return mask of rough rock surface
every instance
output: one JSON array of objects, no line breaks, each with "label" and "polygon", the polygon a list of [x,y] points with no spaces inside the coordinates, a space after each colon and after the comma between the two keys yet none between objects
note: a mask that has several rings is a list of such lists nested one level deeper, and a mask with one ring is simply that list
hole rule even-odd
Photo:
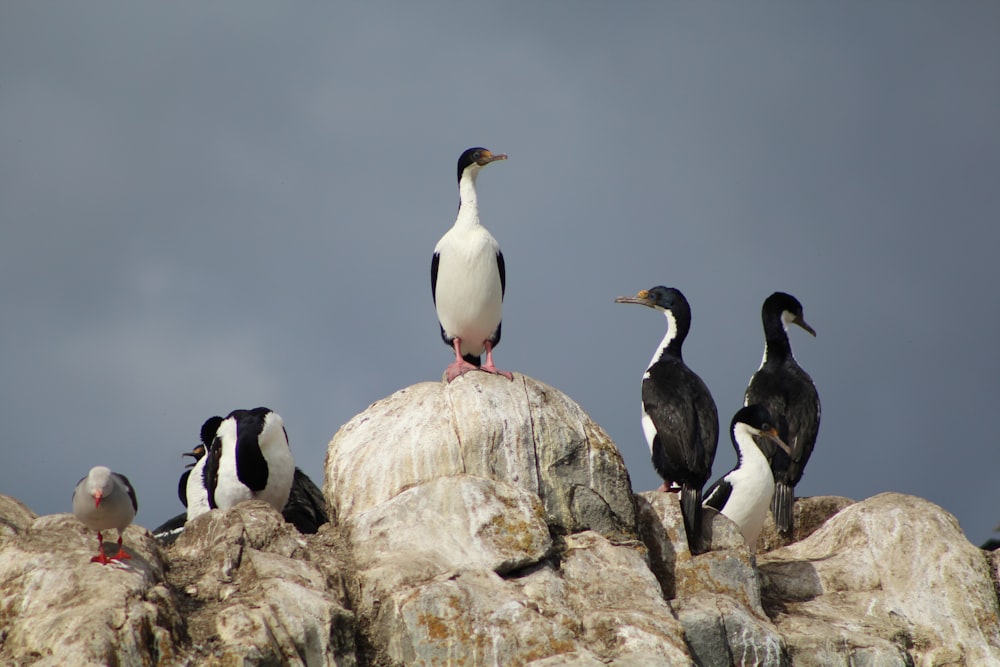
[{"label": "rough rock surface", "polygon": [[796,665],[857,665],[862,654],[867,664],[902,665],[1000,664],[1000,612],[987,554],[967,541],[954,517],[926,500],[888,492],[845,508],[804,540],[760,557],[765,605],[789,645]]},{"label": "rough rock surface", "polygon": [[519,375],[514,381],[474,372],[450,384],[421,383],[376,403],[338,431],[328,450],[325,493],[339,521],[312,535],[300,535],[265,503],[251,502],[194,519],[175,543],[163,549],[140,526],[129,526],[124,543],[134,558],[116,567],[90,563],[95,537],[68,514],[39,517],[11,497],[0,496],[0,665],[322,665],[387,667],[437,665],[564,667],[691,665],[891,666],[1000,665],[1000,626],[997,597],[1000,557],[970,545],[949,513],[919,498],[888,493],[855,503],[843,498],[803,498],[796,501],[796,532],[789,540],[766,528],[753,556],[735,525],[723,516],[707,512],[700,555],[690,554],[676,495],[653,492],[632,496],[622,458],[607,436],[578,406],[555,389]]}]

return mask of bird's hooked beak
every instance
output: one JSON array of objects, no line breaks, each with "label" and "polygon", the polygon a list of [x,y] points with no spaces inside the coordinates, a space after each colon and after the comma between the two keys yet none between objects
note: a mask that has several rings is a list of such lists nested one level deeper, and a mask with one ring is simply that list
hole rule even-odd
[{"label": "bird's hooked beak", "polygon": [[185,465],[185,469],[191,468],[205,455],[205,448],[204,444],[200,444],[191,451],[182,453],[182,457],[188,456],[193,458],[194,462]]},{"label": "bird's hooked beak", "polygon": [[759,435],[770,440],[782,449],[787,454],[790,456],[792,455],[790,447],[780,438],[776,429],[773,427],[767,430],[760,430]]},{"label": "bird's hooked beak", "polygon": [[101,501],[103,497],[103,492],[99,488],[93,492],[93,496],[95,501],[95,508],[99,508]]},{"label": "bird's hooked beak", "polygon": [[793,322],[802,328],[815,337],[816,337],[816,332],[801,316],[794,318]]},{"label": "bird's hooked beak", "polygon": [[505,154],[493,154],[490,150],[485,150],[481,152],[479,157],[476,162],[480,166],[484,166],[492,162],[501,160],[505,160],[509,157]]},{"label": "bird's hooked beak", "polygon": [[634,297],[620,296],[615,299],[615,303],[627,303],[643,305],[649,307],[653,307],[653,303],[649,295],[648,290],[640,290]]}]

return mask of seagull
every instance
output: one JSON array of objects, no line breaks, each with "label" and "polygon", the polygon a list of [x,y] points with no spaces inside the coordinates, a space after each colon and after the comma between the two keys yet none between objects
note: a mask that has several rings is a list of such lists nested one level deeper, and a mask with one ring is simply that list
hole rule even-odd
[{"label": "seagull", "polygon": [[[137,511],[137,501],[135,492],[128,478],[103,466],[96,466],[91,469],[86,477],[82,478],[77,484],[72,497],[73,513],[79,521],[92,530],[96,531],[99,542],[99,553],[90,560],[103,564],[132,558],[124,549],[122,535],[125,528],[132,523]],[[109,558],[105,553],[102,532],[113,528],[118,530],[118,553]]]},{"label": "seagull", "polygon": [[[493,358],[493,349],[499,343],[501,335],[502,303],[505,291],[505,264],[498,242],[480,222],[475,179],[481,169],[492,162],[508,159],[506,154],[495,154],[481,146],[463,151],[457,166],[460,202],[457,218],[453,226],[438,242],[433,253],[431,269],[431,286],[442,338],[455,351],[455,360],[445,369],[448,383],[469,371],[477,369],[513,379],[511,372],[497,370]],[[487,355],[485,364],[480,365],[483,352]]]}]

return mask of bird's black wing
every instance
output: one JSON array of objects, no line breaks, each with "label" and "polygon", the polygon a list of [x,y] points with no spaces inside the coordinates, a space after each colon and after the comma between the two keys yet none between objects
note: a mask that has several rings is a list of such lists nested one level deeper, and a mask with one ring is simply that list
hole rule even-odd
[{"label": "bird's black wing", "polygon": [[[665,469],[657,471],[672,482],[687,482],[702,486],[710,476],[717,443],[718,419],[715,404],[701,380],[679,361],[671,362],[662,360],[649,369],[650,376],[643,381],[642,388],[643,409],[653,422],[657,432],[654,445],[654,466],[659,458]],[[685,387],[689,390],[684,392],[675,391],[679,387]],[[655,445],[660,445],[658,453]]]},{"label": "bird's black wing", "polygon": [[128,479],[125,475],[118,473],[112,473],[115,475],[123,482],[127,490],[134,511],[138,510],[137,498],[133,487]]},{"label": "bird's black wing", "polygon": [[329,521],[325,499],[321,491],[316,485],[306,474],[296,467],[290,494],[282,513],[286,521],[294,525],[302,534],[315,534],[320,526]]},{"label": "bird's black wing", "polygon": [[722,510],[729,498],[732,492],[732,485],[726,480],[725,475],[714,482],[707,491],[703,503],[704,506],[710,507],[718,511]]},{"label": "bird's black wing", "polygon": [[432,257],[431,272],[431,280],[432,300],[436,306],[436,287],[440,257],[439,253],[435,252]]},{"label": "bird's black wing", "polygon": [[220,461],[222,452],[222,446],[221,439],[216,436],[213,440],[206,456],[206,462],[203,469],[203,483],[207,493],[208,506],[212,509],[216,509],[218,507],[215,500],[215,492],[218,479]]},{"label": "bird's black wing", "polygon": [[692,388],[692,392],[699,431],[698,433],[702,446],[698,453],[697,469],[704,475],[704,481],[708,481],[716,453],[718,442],[719,423],[716,405],[712,396],[706,385],[697,374],[690,372],[690,380]]},{"label": "bird's black wing", "polygon": [[503,299],[505,292],[506,275],[505,272],[505,263],[504,258],[502,252],[498,250],[497,253],[497,262],[501,284],[501,293]]},{"label": "bird's black wing", "polygon": [[186,489],[191,470],[189,469],[183,472],[180,478],[178,486],[178,496],[185,508],[188,504],[186,494]]}]

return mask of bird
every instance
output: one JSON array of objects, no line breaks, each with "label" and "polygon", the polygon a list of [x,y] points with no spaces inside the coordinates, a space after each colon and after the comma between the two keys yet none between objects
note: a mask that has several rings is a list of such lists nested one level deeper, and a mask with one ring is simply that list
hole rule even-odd
[{"label": "bird", "polygon": [[[126,476],[112,471],[105,466],[95,466],[76,485],[72,498],[73,513],[79,521],[92,530],[96,531],[99,543],[99,554],[91,558],[91,562],[98,562],[103,564],[132,558],[123,548],[123,531],[134,520],[138,507],[136,495],[133,487]],[[104,551],[103,532],[113,528],[118,530],[118,552],[109,558]]]},{"label": "bird", "polygon": [[[219,416],[212,416],[203,423],[200,434],[201,443],[189,452],[181,455],[195,458],[195,463],[181,474],[179,486],[179,496],[182,504],[187,508],[186,512],[169,519],[154,530],[154,537],[165,545],[173,542],[183,530],[186,522],[214,508],[210,506],[205,467],[209,459],[204,456],[216,440],[220,428],[225,420]],[[293,525],[300,533],[313,534],[329,520],[326,504],[321,490],[300,468],[295,467],[288,497],[281,511],[285,520]]]},{"label": "bird", "polygon": [[749,548],[754,551],[765,520],[774,490],[774,480],[769,463],[770,456],[777,450],[788,451],[788,446],[782,441],[766,408],[760,405],[755,404],[741,408],[733,417],[730,428],[731,439],[737,454],[737,465],[711,485],[705,495],[704,506],[713,508],[737,524]]},{"label": "bird", "polygon": [[700,531],[703,487],[710,476],[718,441],[718,416],[715,401],[703,380],[684,363],[682,356],[682,346],[690,328],[691,312],[689,302],[679,290],[661,285],[639,292],[633,297],[617,297],[614,302],[645,305],[663,313],[667,321],[667,332],[655,352],[643,376],[641,389],[642,405],[642,428],[651,453],[653,466],[664,481],[661,490],[674,491],[679,484],[681,508],[690,545],[696,545]]},{"label": "bird", "polygon": [[[279,414],[265,407],[259,407],[251,410],[235,410],[219,422],[214,437],[206,455],[202,475],[209,508],[228,509],[245,500],[258,499],[265,501],[280,512],[284,507],[289,495],[294,474],[294,465],[283,421]],[[192,477],[196,481],[197,464],[189,479],[188,487],[189,517],[192,498]],[[210,418],[203,427],[203,433],[215,423],[215,418]]]},{"label": "bird", "polygon": [[760,367],[751,378],[745,392],[744,405],[757,404],[763,405],[773,417],[780,437],[788,445],[790,452],[775,450],[771,465],[775,481],[775,489],[771,507],[777,529],[785,535],[793,531],[794,488],[801,479],[817,438],[821,415],[821,405],[817,389],[810,375],[798,365],[792,353],[787,331],[789,324],[796,324],[815,337],[816,331],[804,321],[802,305],[796,298],[784,292],[775,292],[764,300],[761,313],[765,342],[763,357]]},{"label": "bird", "polygon": [[[440,239],[434,249],[431,266],[431,287],[442,339],[455,352],[455,359],[446,369],[445,375],[448,383],[468,372],[477,369],[513,379],[511,372],[497,370],[493,358],[493,351],[501,337],[502,304],[505,293],[505,261],[498,242],[479,221],[476,181],[479,171],[490,163],[507,159],[507,154],[495,154],[483,147],[472,147],[463,152],[459,158],[457,168],[460,202],[456,222]],[[481,355],[486,352],[486,363],[481,365]]]},{"label": "bird", "polygon": [[218,430],[223,421],[221,416],[216,415],[206,419],[200,430],[200,443],[193,450],[182,455],[189,455],[194,457],[195,461],[192,467],[181,476],[181,483],[185,485],[184,494],[180,501],[186,508],[186,520],[190,520],[210,510],[208,491],[208,482],[205,476],[205,467],[208,460],[206,454],[210,451],[216,439]]}]

